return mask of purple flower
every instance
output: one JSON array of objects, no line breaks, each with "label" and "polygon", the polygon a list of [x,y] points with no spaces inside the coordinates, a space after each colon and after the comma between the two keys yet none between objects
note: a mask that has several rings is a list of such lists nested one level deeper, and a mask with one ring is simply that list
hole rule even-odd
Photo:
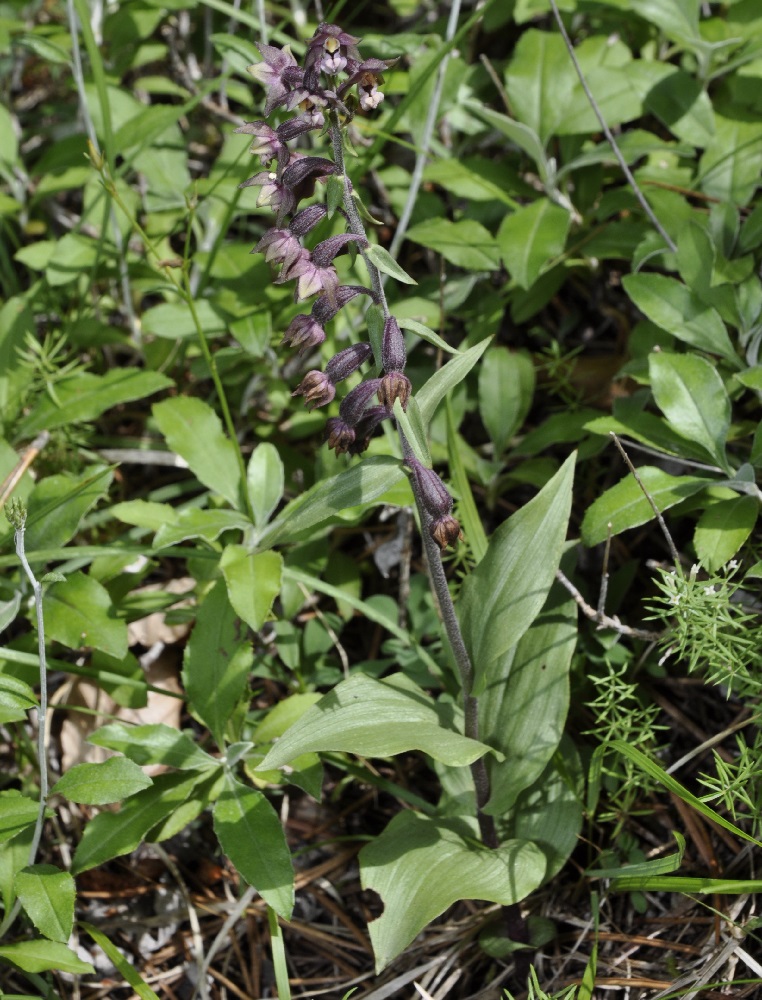
[{"label": "purple flower", "polygon": [[306,351],[319,345],[324,342],[326,335],[322,326],[310,315],[301,314],[294,318],[284,333],[283,338],[283,343],[290,346],[299,348],[299,356]]},{"label": "purple flower", "polygon": [[334,449],[337,456],[348,451],[355,441],[355,430],[339,417],[336,417],[327,419],[324,438],[330,449]]},{"label": "purple flower", "polygon": [[292,394],[292,396],[302,395],[309,410],[326,405],[332,401],[335,396],[335,386],[326,375],[318,370],[312,370],[307,373]]},{"label": "purple flower", "polygon": [[337,93],[340,98],[349,89],[356,84],[361,108],[366,111],[375,109],[384,100],[384,95],[378,90],[378,86],[383,83],[383,72],[398,60],[369,59],[361,62],[350,61],[348,67],[349,76],[338,89]]},{"label": "purple flower", "polygon": [[429,526],[429,533],[442,550],[453,544],[462,536],[459,523],[451,514],[453,503],[452,498],[441,479],[434,470],[427,467],[414,458],[408,458],[407,462],[415,481],[415,491],[424,509],[432,520]]},{"label": "purple flower", "polygon": [[281,221],[282,217],[292,211],[296,204],[296,198],[290,187],[279,180],[275,172],[263,171],[241,183],[238,187],[245,188],[252,186],[262,186],[256,202],[258,207],[271,206],[276,213],[277,222]]},{"label": "purple flower", "polygon": [[333,383],[344,380],[360,368],[362,364],[372,357],[372,348],[366,343],[354,344],[338,353],[327,363],[325,371]]},{"label": "purple flower", "polygon": [[281,264],[287,269],[300,255],[304,249],[299,240],[290,229],[273,228],[267,231],[251,252],[263,252],[266,261]]},{"label": "purple flower", "polygon": [[303,78],[303,72],[288,47],[281,49],[262,43],[256,43],[263,60],[247,68],[249,73],[264,86],[267,94],[264,112],[266,117],[277,107],[284,102],[295,88],[301,85]]},{"label": "purple flower", "polygon": [[339,283],[338,274],[333,266],[320,267],[315,264],[309,252],[303,251],[302,255],[291,264],[287,270],[286,267],[276,281],[278,283],[295,278],[297,279],[297,286],[295,294],[295,301],[302,301],[319,292],[324,292],[329,301],[335,301]]},{"label": "purple flower", "polygon": [[343,306],[357,295],[366,294],[376,301],[377,297],[375,292],[371,289],[363,286],[349,285],[340,285],[333,300],[326,295],[320,295],[312,305],[312,315],[323,325],[332,320]]},{"label": "purple flower", "polygon": [[299,237],[303,237],[315,227],[327,214],[327,209],[325,205],[321,203],[316,203],[303,209],[294,216],[289,225],[289,228],[293,234]]},{"label": "purple flower", "polygon": [[347,55],[357,61],[360,57],[356,46],[360,39],[345,32],[337,25],[322,22],[308,44],[307,53],[304,62],[304,74],[305,86],[312,91],[317,88],[319,81],[319,74],[321,70],[332,76],[341,71],[347,66]]},{"label": "purple flower", "polygon": [[395,402],[398,398],[404,411],[406,409],[412,390],[410,380],[402,373],[398,371],[393,371],[383,374],[378,392],[379,403],[392,410]]},{"label": "purple flower", "polygon": [[366,408],[362,418],[355,427],[355,439],[348,449],[349,454],[354,455],[360,454],[366,450],[370,442],[371,436],[382,421],[392,416],[389,410],[381,405]]},{"label": "purple flower", "polygon": [[270,127],[266,122],[248,122],[233,131],[238,134],[246,134],[254,137],[249,152],[254,155],[259,155],[262,166],[267,166],[277,156],[280,166],[287,162],[289,155],[289,151],[279,136],[278,132]]},{"label": "purple flower", "polygon": [[349,243],[354,242],[361,249],[367,248],[369,244],[367,239],[362,235],[351,233],[345,233],[328,238],[317,245],[312,252],[312,259],[318,266],[325,267],[337,256],[345,251]]}]

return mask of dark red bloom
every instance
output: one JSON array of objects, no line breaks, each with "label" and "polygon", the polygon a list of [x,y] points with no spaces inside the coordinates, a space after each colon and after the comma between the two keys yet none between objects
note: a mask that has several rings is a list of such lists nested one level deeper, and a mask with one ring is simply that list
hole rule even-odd
[{"label": "dark red bloom", "polygon": [[260,62],[248,67],[250,74],[264,86],[267,95],[264,110],[265,117],[286,100],[291,92],[303,82],[303,71],[298,65],[292,53],[287,47],[282,49],[262,43],[255,43],[262,57]]},{"label": "dark red bloom", "polygon": [[384,374],[378,392],[379,403],[392,410],[395,402],[398,398],[404,411],[406,409],[412,391],[412,387],[409,378],[399,371],[392,371]]},{"label": "dark red bloom", "polygon": [[332,401],[335,396],[335,386],[325,373],[313,369],[307,373],[292,394],[293,396],[302,395],[309,409],[326,405]]},{"label": "dark red bloom", "polygon": [[444,515],[432,522],[429,528],[430,535],[443,551],[449,545],[454,546],[457,541],[463,537],[459,521],[450,515]]},{"label": "dark red bloom", "polygon": [[319,345],[324,342],[326,335],[322,326],[310,315],[301,314],[294,318],[284,333],[283,338],[283,343],[293,347],[298,347],[300,356],[306,351]]}]

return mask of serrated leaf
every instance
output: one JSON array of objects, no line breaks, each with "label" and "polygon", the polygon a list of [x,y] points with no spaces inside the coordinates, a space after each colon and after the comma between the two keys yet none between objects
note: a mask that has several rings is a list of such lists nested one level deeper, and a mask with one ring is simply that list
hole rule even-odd
[{"label": "serrated leaf", "polygon": [[485,556],[463,584],[457,608],[462,630],[475,670],[474,694],[478,694],[499,675],[500,661],[528,629],[545,602],[559,564],[565,540],[570,510],[575,457],[573,453],[536,497],[517,512],[494,533]]},{"label": "serrated leaf", "polygon": [[456,266],[471,270],[496,270],[500,265],[500,253],[495,239],[488,230],[475,220],[465,219],[454,222],[441,218],[434,218],[417,224],[408,231],[407,239],[427,247],[442,255],[445,259]]},{"label": "serrated leaf", "polygon": [[652,273],[629,274],[622,280],[625,290],[636,306],[654,323],[682,341],[708,353],[715,354],[736,362],[737,356],[720,315],[714,308],[708,306],[685,286],[674,278]]},{"label": "serrated leaf", "polygon": [[72,931],[76,890],[74,880],[70,874],[51,865],[41,864],[24,868],[15,877],[15,891],[27,914],[38,931],[47,938],[64,944],[68,941]]},{"label": "serrated leaf", "polygon": [[128,797],[152,785],[151,780],[136,763],[124,757],[113,757],[101,762],[76,765],[69,769],[54,786],[50,794],[59,794],[76,803],[98,805],[116,802]]},{"label": "serrated leaf", "polygon": [[110,723],[98,729],[88,737],[88,742],[123,754],[138,765],[162,765],[178,769],[207,769],[219,766],[219,761],[204,751],[185,733],[164,724],[151,724],[132,726],[121,723]]},{"label": "serrated leaf", "polygon": [[673,428],[687,439],[701,445],[713,461],[725,470],[729,470],[725,449],[725,443],[730,424],[731,412],[730,400],[716,368],[705,359],[695,354],[674,354],[666,352],[655,352],[649,355],[649,373],[655,401]]},{"label": "serrated leaf", "polygon": [[749,537],[757,521],[760,507],[759,501],[751,496],[739,496],[712,504],[702,514],[697,524],[694,535],[694,544],[697,555],[701,563],[709,573],[716,573],[735,556]]},{"label": "serrated leaf", "polygon": [[246,881],[253,886],[277,913],[286,920],[290,919],[294,902],[294,878],[290,852],[279,817],[264,795],[227,775],[225,786],[214,808],[214,828],[223,850]]},{"label": "serrated leaf", "polygon": [[361,885],[380,894],[384,904],[384,914],[370,922],[369,928],[378,973],[404,950],[422,929],[459,899],[482,899],[506,905],[520,901],[540,885],[545,872],[545,859],[540,850],[528,841],[508,841],[495,850],[488,850],[474,841],[471,827],[457,819],[431,819],[407,810],[394,817],[382,834],[360,851]]},{"label": "serrated leaf", "polygon": [[[586,512],[581,527],[582,540],[585,545],[593,546],[607,539],[610,525],[613,536],[627,529],[645,524],[654,517],[652,508],[632,475],[628,475],[608,490],[591,505]],[[673,476],[656,467],[646,466],[638,468],[638,475],[659,511],[663,512],[676,504],[713,484],[715,480],[693,476]]]},{"label": "serrated leaf", "polygon": [[224,580],[218,580],[201,605],[193,632],[186,646],[183,665],[182,677],[191,711],[207,725],[220,748],[224,747],[226,727],[246,688],[252,653],[237,613],[231,605]]},{"label": "serrated leaf", "polygon": [[43,601],[46,634],[49,639],[54,639],[73,649],[92,647],[120,659],[127,655],[128,648],[127,623],[114,617],[110,594],[96,579],[81,572],[76,572],[69,575],[64,582],[52,584],[46,592]]},{"label": "serrated leaf", "polygon": [[230,603],[237,614],[255,631],[259,631],[271,615],[273,604],[281,590],[283,559],[279,553],[271,551],[253,553],[240,545],[227,545],[223,552],[220,565],[227,587]]},{"label": "serrated leaf", "polygon": [[95,973],[95,969],[90,963],[82,961],[69,947],[61,943],[41,938],[0,946],[0,959],[4,959],[29,973],[38,973],[50,970],[77,975],[90,975]]},{"label": "serrated leaf", "polygon": [[39,810],[38,803],[14,789],[0,791],[0,843],[10,840],[27,827],[35,823]]},{"label": "serrated leaf", "polygon": [[416,749],[454,766],[466,766],[489,750],[485,745],[464,736],[443,724],[434,701],[404,675],[397,674],[379,681],[361,674],[357,674],[341,682],[303,715],[274,745],[256,770],[268,770],[280,767],[306,752],[341,751],[369,757],[384,757]]},{"label": "serrated leaf", "polygon": [[377,269],[390,276],[402,283],[415,285],[417,283],[397,262],[386,249],[376,244],[371,244],[364,254]]},{"label": "serrated leaf", "polygon": [[424,427],[428,427],[439,404],[448,392],[462,381],[480,359],[491,343],[492,338],[488,337],[477,344],[450,360],[431,376],[421,389],[415,394]]},{"label": "serrated leaf", "polygon": [[235,509],[243,509],[242,504],[240,475],[235,446],[225,435],[220,420],[214,411],[200,399],[189,397],[174,397],[153,406],[153,415],[170,448],[185,460],[200,482],[229,501]]}]

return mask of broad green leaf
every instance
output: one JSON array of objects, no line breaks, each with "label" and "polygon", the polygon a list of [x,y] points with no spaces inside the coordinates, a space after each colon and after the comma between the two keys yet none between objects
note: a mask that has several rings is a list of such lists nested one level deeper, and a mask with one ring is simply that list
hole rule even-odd
[{"label": "broad green leaf", "polygon": [[218,798],[224,784],[225,774],[222,767],[218,767],[198,780],[186,797],[175,809],[148,830],[144,839],[148,842],[157,843],[178,835]]},{"label": "broad green leaf", "polygon": [[760,508],[759,501],[751,496],[739,496],[712,504],[702,514],[694,532],[694,544],[698,558],[709,573],[717,572],[735,556],[749,537],[756,523]]},{"label": "broad green leaf", "polygon": [[503,347],[494,347],[487,352],[479,371],[478,392],[479,412],[493,444],[495,457],[502,455],[511,438],[523,424],[532,402],[535,384],[535,369],[530,356],[523,352],[512,352]]},{"label": "broad green leaf", "polygon": [[263,528],[268,521],[283,495],[284,483],[284,467],[277,448],[271,442],[261,442],[253,451],[247,467],[247,488],[253,511],[256,528]]},{"label": "broad green leaf", "polygon": [[487,337],[463,353],[451,359],[430,377],[424,385],[416,394],[416,399],[424,427],[428,428],[438,406],[448,392],[461,382],[480,359],[491,343],[492,337]]},{"label": "broad green leaf", "polygon": [[[517,208],[518,204],[509,192],[510,177],[506,175],[503,164],[484,157],[468,157],[463,160],[447,156],[428,165],[424,172],[424,181],[435,183],[454,194],[460,199],[466,199],[470,201],[501,202],[512,208]],[[526,128],[506,118],[509,125],[521,129]],[[539,142],[535,136],[535,142],[540,151]],[[485,120],[489,120],[486,115],[489,109],[485,109]]]},{"label": "broad green leaf", "polygon": [[30,413],[22,422],[19,432],[25,436],[30,436],[44,429],[50,430],[70,424],[92,421],[105,412],[120,404],[149,396],[173,385],[172,380],[160,373],[132,368],[113,368],[101,377],[88,372],[82,372],[56,382],[55,393],[58,403],[48,396],[42,396]]},{"label": "broad green leaf", "polygon": [[369,928],[378,973],[408,946],[420,931],[459,899],[480,899],[507,905],[520,901],[540,885],[545,872],[545,860],[540,850],[529,842],[521,840],[508,841],[495,850],[488,850],[475,842],[470,826],[457,819],[430,819],[407,810],[394,817],[382,834],[361,850],[360,857],[362,887],[379,893],[384,903],[384,913],[371,922]]},{"label": "broad green leaf", "polygon": [[305,714],[307,710],[320,701],[322,696],[316,692],[300,692],[289,696],[278,702],[268,711],[266,716],[258,725],[253,734],[253,738],[257,744],[270,742],[280,737]]},{"label": "broad green leaf", "polygon": [[504,262],[510,274],[520,287],[527,289],[532,286],[543,270],[550,266],[551,262],[563,252],[570,223],[569,212],[543,197],[505,217],[497,234],[497,240]]},{"label": "broad green leaf", "polygon": [[[591,505],[586,512],[581,527],[582,542],[589,547],[606,540],[610,528],[612,536],[646,523],[654,517],[652,508],[633,476],[629,475],[608,490]],[[657,467],[645,466],[638,469],[638,476],[661,513],[715,482],[711,479],[694,476],[673,476]]]},{"label": "broad green leaf", "polygon": [[167,524],[173,524],[177,521],[178,513],[170,504],[153,502],[141,500],[132,500],[113,505],[110,509],[112,515],[125,523],[155,531]]},{"label": "broad green leaf", "polygon": [[714,114],[710,98],[702,86],[701,82],[683,70],[672,65],[654,61],[638,60],[628,66],[626,71],[629,81],[635,88],[644,102],[645,108],[657,118],[680,140],[702,149],[712,140],[715,130]]},{"label": "broad green leaf", "polygon": [[[581,62],[595,63],[585,70],[586,80],[609,127],[613,127],[639,118],[644,113],[640,97],[630,82],[627,63],[602,64],[600,58],[605,59],[610,40],[594,37],[581,44],[577,50],[578,56],[582,56]],[[589,99],[579,83],[575,81],[575,85],[565,109],[563,117],[555,130],[559,136],[568,136],[600,131],[599,120],[590,104]],[[590,47],[603,48],[602,56],[597,59],[590,57]],[[584,59],[586,48],[588,59]]]},{"label": "broad green leaf", "polygon": [[[0,896],[5,912],[9,912],[16,900],[14,888],[15,875],[28,864],[34,831],[34,826],[30,824],[10,839],[4,840],[0,835]],[[4,804],[0,797],[0,810]]]},{"label": "broad green leaf", "polygon": [[59,287],[74,282],[83,274],[91,271],[96,263],[98,256],[98,245],[96,241],[79,233],[73,232],[64,234],[57,242],[45,271],[45,276],[50,286]]},{"label": "broad green leaf", "polygon": [[274,745],[256,770],[269,770],[280,767],[305,752],[340,751],[368,757],[385,757],[415,749],[454,766],[466,766],[487,752],[485,745],[462,735],[443,723],[433,700],[404,675],[397,674],[379,681],[361,674],[357,674],[341,682],[303,715]]},{"label": "broad green leaf", "polygon": [[128,641],[126,622],[115,617],[109,592],[94,578],[79,571],[69,575],[65,581],[52,584],[44,594],[43,603],[46,637],[54,639],[73,649],[92,647],[120,659],[127,655]]},{"label": "broad green leaf", "polygon": [[555,752],[563,734],[569,705],[569,671],[577,633],[577,606],[557,583],[550,592],[549,600],[542,612],[516,645],[504,654],[479,700],[480,718],[479,732],[483,740],[501,751],[505,756],[505,761],[487,758],[491,795],[484,811],[496,816],[504,815],[513,805],[518,795],[538,778]]},{"label": "broad green leaf", "polygon": [[22,869],[15,877],[15,891],[27,914],[39,932],[47,938],[66,944],[72,932],[76,889],[74,880],[69,873],[47,864],[39,864]]},{"label": "broad green leaf", "polygon": [[154,549],[159,549],[179,544],[187,539],[202,538],[210,544],[227,531],[243,531],[250,527],[251,523],[247,517],[236,510],[222,509],[207,509],[190,508],[176,514],[174,521],[167,521],[158,528],[154,540]]},{"label": "broad green leaf", "polygon": [[126,959],[118,947],[102,932],[85,921],[79,921],[79,925],[95,942],[101,948],[117,969],[122,977],[133,989],[140,1000],[159,1000],[157,994],[147,985],[139,974]]},{"label": "broad green leaf", "polygon": [[229,601],[225,580],[218,580],[199,608],[196,623],[185,650],[182,676],[190,710],[208,726],[220,748],[224,746],[226,726],[245,691],[251,662],[251,648],[236,612]]},{"label": "broad green leaf", "polygon": [[459,267],[471,270],[497,270],[500,265],[500,253],[494,238],[488,230],[475,220],[465,219],[454,222],[441,218],[433,218],[417,224],[408,231],[407,239],[427,247],[442,255],[447,261]]},{"label": "broad green leaf", "polygon": [[699,30],[699,18],[700,0],[671,0],[667,5],[661,0],[629,0],[629,9],[658,27],[669,37],[684,43],[691,43],[702,40]]},{"label": "broad green leaf", "polygon": [[714,462],[727,471],[729,467],[725,453],[725,443],[730,423],[731,410],[729,398],[716,368],[698,354],[674,354],[666,352],[655,352],[649,355],[649,373],[655,401],[673,428],[680,434],[703,447]]},{"label": "broad green leaf", "polygon": [[0,412],[3,416],[4,424],[15,420],[21,408],[27,387],[33,376],[32,371],[22,365],[22,360],[19,352],[24,349],[26,338],[30,336],[35,337],[35,319],[27,301],[20,296],[15,296],[0,305]]},{"label": "broad green leaf", "polygon": [[625,290],[636,306],[653,322],[682,341],[708,353],[718,355],[737,363],[737,355],[718,312],[704,303],[684,285],[674,278],[652,273],[629,274],[622,280]]},{"label": "broad green leaf", "polygon": [[114,858],[132,852],[146,836],[148,832],[177,808],[181,807],[192,794],[196,784],[205,778],[204,772],[169,772],[154,777],[152,786],[130,797],[118,812],[101,812],[87,823],[73,859],[71,868],[72,874],[76,875]]},{"label": "broad green leaf", "polygon": [[116,722],[105,725],[98,729],[87,738],[90,743],[122,753],[137,765],[161,765],[183,770],[207,769],[219,766],[218,760],[205,752],[185,733],[166,725],[158,723],[134,726]]},{"label": "broad green leaf", "polygon": [[40,938],[0,946],[0,959],[4,959],[29,973],[38,973],[50,970],[75,975],[91,975],[96,972],[92,964],[83,961],[65,944]]},{"label": "broad green leaf", "polygon": [[39,803],[23,795],[15,789],[8,790],[0,791],[0,843],[7,841],[26,828],[35,823],[39,810]]},{"label": "broad green leaf", "polygon": [[749,203],[758,185],[762,168],[762,124],[757,120],[745,120],[725,117],[716,113],[715,118],[716,128],[714,137],[706,147],[699,163],[699,183],[704,193],[721,201],[743,206]]},{"label": "broad green leaf", "polygon": [[565,541],[570,509],[575,456],[571,455],[538,495],[501,525],[491,538],[487,553],[463,584],[457,610],[475,672],[474,694],[480,694],[496,677],[502,659],[528,629],[544,604],[554,579]]},{"label": "broad green leaf", "polygon": [[265,796],[229,775],[214,810],[214,828],[223,850],[246,881],[253,886],[277,913],[286,920],[290,919],[294,902],[294,876],[290,853],[279,817]]},{"label": "broad green leaf", "polygon": [[70,768],[56,783],[50,794],[59,794],[74,802],[82,804],[100,805],[119,801],[132,795],[151,785],[151,780],[136,763],[125,757],[112,757],[100,763],[84,763]]},{"label": "broad green leaf", "polygon": [[38,701],[32,687],[23,681],[7,674],[0,674],[0,724],[26,719],[27,713],[31,708],[37,707]]},{"label": "broad green leaf", "polygon": [[111,469],[96,466],[89,469],[80,477],[73,477],[64,473],[47,477],[38,483],[29,498],[25,538],[27,555],[38,549],[53,548],[65,545],[75,534],[82,518],[106,493],[112,481],[113,473]]},{"label": "broad green leaf", "polygon": [[563,40],[558,33],[528,29],[521,34],[507,68],[505,78],[506,88],[515,117],[538,135],[544,148],[556,132],[563,119],[566,108],[577,81],[575,70],[569,59]]},{"label": "broad green leaf", "polygon": [[677,262],[680,275],[690,290],[701,298],[709,291],[716,255],[716,249],[706,229],[693,220],[683,227],[678,236]]},{"label": "broad green leaf", "polygon": [[[166,302],[149,309],[142,315],[142,326],[144,333],[171,340],[189,339],[199,336],[191,311],[184,302]],[[195,303],[196,315],[205,334],[210,338],[223,335],[227,332],[227,323],[213,308],[208,299],[201,299]]]},{"label": "broad green leaf", "polygon": [[398,281],[405,284],[418,284],[396,261],[386,249],[373,243],[364,253],[364,254],[378,270],[394,278]]},{"label": "broad green leaf", "polygon": [[270,551],[253,553],[240,545],[227,545],[223,551],[220,566],[224,576],[230,602],[234,610],[253,630],[258,632],[271,615],[273,604],[280,591],[283,565],[283,558],[278,552]]},{"label": "broad green leaf", "polygon": [[555,755],[531,786],[522,791],[509,812],[496,818],[500,838],[517,838],[533,843],[543,852],[546,861],[545,882],[552,878],[564,865],[575,848],[582,825],[585,776],[579,755],[571,739],[565,734]]},{"label": "broad green leaf", "polygon": [[260,536],[260,545],[271,546],[297,540],[302,533],[331,518],[340,510],[373,503],[406,476],[399,460],[383,456],[375,456],[364,460],[341,473],[317,484],[290,504],[267,527]]},{"label": "broad green leaf", "polygon": [[235,445],[225,436],[220,420],[212,408],[198,398],[188,397],[174,397],[153,406],[153,414],[159,429],[165,437],[170,448],[185,461],[203,485],[227,499],[235,509],[242,509],[241,485]]}]

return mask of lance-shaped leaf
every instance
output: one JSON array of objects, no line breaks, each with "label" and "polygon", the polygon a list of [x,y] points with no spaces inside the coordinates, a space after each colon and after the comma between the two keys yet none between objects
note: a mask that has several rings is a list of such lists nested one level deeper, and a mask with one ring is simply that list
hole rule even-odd
[{"label": "lance-shaped leaf", "polygon": [[69,940],[73,924],[75,893],[74,880],[70,874],[52,865],[40,864],[25,868],[16,875],[15,890],[26,912],[36,927],[45,937],[64,944]]},{"label": "lance-shaped leaf", "polygon": [[458,611],[465,640],[472,659],[475,675],[474,693],[479,693],[500,674],[500,661],[528,629],[544,604],[560,561],[569,518],[575,455],[571,455],[538,495],[503,524],[491,538],[486,555],[463,585]]},{"label": "lance-shaped leaf", "polygon": [[339,684],[301,717],[274,745],[256,770],[269,770],[279,767],[307,752],[344,751],[367,757],[384,757],[413,750],[420,750],[441,761],[456,766],[468,765],[488,751],[488,747],[445,726],[435,701],[404,675],[398,674],[380,681],[357,673]]}]

